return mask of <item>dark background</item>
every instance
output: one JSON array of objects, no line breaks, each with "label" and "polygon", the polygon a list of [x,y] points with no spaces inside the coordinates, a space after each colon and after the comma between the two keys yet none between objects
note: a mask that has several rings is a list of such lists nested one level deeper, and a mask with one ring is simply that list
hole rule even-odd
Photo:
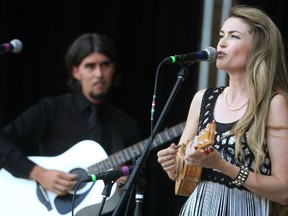
[{"label": "dark background", "polygon": [[[150,122],[151,104],[157,67],[164,58],[171,55],[193,52],[201,49],[200,44],[203,0],[180,0],[173,2],[162,0],[134,1],[100,0],[74,0],[26,1],[0,0],[0,44],[16,38],[22,41],[24,46],[20,54],[7,53],[0,55],[0,102],[0,128],[6,124],[20,113],[45,96],[55,96],[69,91],[66,84],[68,73],[65,68],[64,63],[65,52],[73,40],[81,34],[87,32],[98,32],[107,34],[114,42],[119,55],[117,71],[122,76],[122,83],[113,91],[113,101],[115,105],[131,115],[137,120],[141,128],[143,139],[149,138],[150,132]],[[168,146],[170,142],[158,148],[152,150],[147,161],[147,178],[144,198],[143,215],[177,215],[186,198],[174,195],[174,182],[170,181],[157,162],[156,154],[159,149]],[[181,122],[185,121],[191,100],[197,89],[198,73],[198,64],[193,64],[165,118],[161,128],[172,127]],[[156,109],[154,119],[154,125],[157,120],[177,79],[180,66],[176,65],[163,65],[160,69],[157,85]],[[249,0],[238,1],[238,2],[257,6],[265,10],[277,24],[287,44],[288,31],[287,13],[282,0]],[[211,44],[214,48],[218,44]]]}]

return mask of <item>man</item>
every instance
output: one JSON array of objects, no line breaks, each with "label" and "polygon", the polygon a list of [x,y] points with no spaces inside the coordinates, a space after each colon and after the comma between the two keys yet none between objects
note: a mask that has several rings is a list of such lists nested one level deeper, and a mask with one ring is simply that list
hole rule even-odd
[{"label": "man", "polygon": [[[138,126],[136,122],[131,117],[114,107],[109,102],[109,94],[115,73],[116,61],[116,53],[113,44],[110,39],[104,35],[93,33],[88,33],[82,35],[73,42],[68,51],[66,57],[66,63],[70,73],[69,85],[75,92],[52,98],[45,98],[21,114],[1,130],[0,139],[0,166],[18,178],[34,180],[46,190],[51,192],[58,196],[63,196],[68,194],[75,186],[80,177],[76,174],[54,168],[46,168],[29,159],[28,155],[47,156],[55,156],[63,153],[67,151],[74,145],[84,140],[95,140],[104,149],[107,155],[120,150],[138,141],[140,137]],[[121,178],[116,181],[120,183],[125,183],[128,178]],[[95,161],[97,157],[97,152],[95,152]]]}]

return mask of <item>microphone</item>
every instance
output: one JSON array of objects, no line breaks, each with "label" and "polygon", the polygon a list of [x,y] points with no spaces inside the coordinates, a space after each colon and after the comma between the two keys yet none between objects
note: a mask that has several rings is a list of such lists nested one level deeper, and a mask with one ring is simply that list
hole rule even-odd
[{"label": "microphone", "polygon": [[208,47],[204,49],[204,50],[196,52],[185,54],[170,56],[164,59],[163,62],[168,64],[179,63],[185,64],[189,64],[200,61],[206,61],[210,63],[214,62],[216,60],[217,56],[217,51],[215,48],[211,47]]},{"label": "microphone", "polygon": [[88,177],[87,178],[82,180],[82,182],[94,182],[98,180],[108,180],[113,181],[123,176],[128,176],[133,170],[134,166],[132,165],[128,166],[124,166],[119,169],[115,170],[110,170],[103,172],[101,172],[97,174],[93,174]]},{"label": "microphone", "polygon": [[23,46],[22,42],[21,41],[17,39],[14,39],[12,40],[8,43],[4,43],[0,45],[0,54],[8,52],[18,53],[22,50]]}]

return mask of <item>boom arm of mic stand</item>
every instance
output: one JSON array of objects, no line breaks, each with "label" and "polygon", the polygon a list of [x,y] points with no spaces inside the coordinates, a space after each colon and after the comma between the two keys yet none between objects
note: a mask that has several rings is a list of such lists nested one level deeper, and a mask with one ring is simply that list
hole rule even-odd
[{"label": "boom arm of mic stand", "polygon": [[122,194],[120,198],[114,211],[112,216],[118,216],[121,209],[124,204],[124,203],[127,198],[127,194],[131,189],[138,176],[139,172],[144,164],[145,164],[149,154],[150,147],[152,146],[153,140],[159,130],[170,107],[182,83],[185,79],[189,70],[189,65],[185,65],[187,66],[183,66],[178,74],[177,80],[173,88],[172,92],[171,92],[167,101],[155,126],[149,139],[141,155],[137,160],[135,164],[134,168],[128,180],[123,189]]}]

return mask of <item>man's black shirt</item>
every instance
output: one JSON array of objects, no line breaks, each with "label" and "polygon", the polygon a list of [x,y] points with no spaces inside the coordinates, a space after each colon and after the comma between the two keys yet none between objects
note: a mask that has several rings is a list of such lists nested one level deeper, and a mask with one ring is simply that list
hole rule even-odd
[{"label": "man's black shirt", "polygon": [[93,139],[102,146],[108,155],[137,142],[140,136],[139,132],[139,128],[135,120],[126,114],[112,106],[109,102],[97,106],[98,112],[98,119],[101,130],[101,134],[100,138],[93,138],[93,134],[89,131],[88,123],[90,103],[81,93],[69,93],[56,97],[52,97],[41,99],[39,103],[33,106],[21,114],[13,121],[3,128],[0,132],[0,166],[6,169],[15,176],[20,177],[27,178],[34,165],[32,161],[28,160],[26,156],[55,156],[61,154],[82,140]]}]

